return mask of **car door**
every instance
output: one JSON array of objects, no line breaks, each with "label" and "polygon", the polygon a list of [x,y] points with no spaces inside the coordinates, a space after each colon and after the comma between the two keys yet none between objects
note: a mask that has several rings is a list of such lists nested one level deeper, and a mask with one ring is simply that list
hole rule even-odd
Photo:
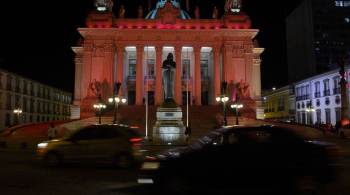
[{"label": "car door", "polygon": [[67,160],[71,160],[78,161],[87,159],[91,157],[90,152],[91,139],[92,141],[96,136],[96,132],[93,127],[85,127],[77,132],[68,140],[68,144],[62,146],[63,154],[65,159]]},{"label": "car door", "polygon": [[122,134],[120,133],[118,128],[111,126],[99,126],[94,129],[96,135],[95,139],[91,140],[90,146],[89,146],[91,154],[89,155],[93,158],[98,159],[111,159],[115,155],[119,153],[120,153],[124,146],[124,151],[125,149],[125,144],[122,144],[126,141],[123,138]]}]

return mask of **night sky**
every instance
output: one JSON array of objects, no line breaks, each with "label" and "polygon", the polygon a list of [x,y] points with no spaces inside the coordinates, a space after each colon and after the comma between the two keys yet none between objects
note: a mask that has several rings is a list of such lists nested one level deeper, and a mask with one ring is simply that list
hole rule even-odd
[{"label": "night sky", "polygon": [[[74,88],[74,55],[70,47],[76,45],[79,35],[77,32],[77,27],[84,27],[86,17],[89,11],[93,9],[93,0],[58,0],[54,1],[32,0],[25,0],[21,1],[13,1],[1,2],[0,9],[0,22],[1,26],[0,35],[0,67],[38,81],[72,92]],[[267,48],[262,57],[263,58],[262,71],[262,82],[263,88],[270,88],[274,86],[280,87],[287,84],[287,70],[285,38],[285,17],[296,5],[296,1],[252,0],[243,0],[243,9],[251,18],[254,28],[262,30],[257,37],[261,47]],[[192,16],[195,5],[199,5],[201,12],[201,17],[206,18],[210,17],[213,5],[223,9],[224,0],[192,0],[190,12]],[[136,17],[138,4],[142,3],[146,9],[145,14],[147,13],[147,0],[115,0],[115,7],[116,12],[121,3],[125,5],[127,17]]]}]

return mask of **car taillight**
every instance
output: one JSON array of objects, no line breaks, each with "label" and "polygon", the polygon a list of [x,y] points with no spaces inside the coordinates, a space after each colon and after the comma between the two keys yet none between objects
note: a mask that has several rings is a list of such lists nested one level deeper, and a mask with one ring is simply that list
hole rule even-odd
[{"label": "car taillight", "polygon": [[132,138],[129,140],[130,142],[131,143],[135,146],[140,146],[142,141],[144,140],[141,138]]}]

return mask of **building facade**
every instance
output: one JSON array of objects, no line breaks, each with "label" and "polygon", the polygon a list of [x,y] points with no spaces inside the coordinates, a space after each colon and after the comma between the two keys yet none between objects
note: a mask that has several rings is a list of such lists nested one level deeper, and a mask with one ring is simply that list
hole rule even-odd
[{"label": "building facade", "polygon": [[[180,105],[185,105],[188,100],[190,104],[199,106],[204,105],[214,105],[216,96],[221,95],[221,82],[228,82],[228,89],[240,83],[250,87],[244,90],[245,97],[254,100],[260,100],[261,93],[260,58],[263,49],[254,47],[254,39],[259,30],[250,29],[251,23],[249,17],[238,9],[227,8],[226,12],[221,19],[213,14],[213,19],[190,19],[188,14],[180,8],[179,0],[159,0],[155,8],[146,18],[130,19],[124,18],[123,10],[119,10],[119,14],[116,18],[112,12],[113,8],[110,4],[100,7],[90,13],[87,19],[86,27],[78,29],[84,40],[82,46],[73,48],[76,54],[76,72],[74,104],[80,106],[82,114],[92,112],[92,103],[99,97],[104,101],[115,92],[114,87],[116,83],[121,83],[121,88],[117,93],[127,98],[129,105],[143,105],[146,97],[151,105],[159,105],[163,103],[164,96],[162,79],[163,75],[162,64],[169,53],[173,54],[176,65],[174,80],[174,100]],[[186,96],[188,90],[191,97],[187,100]],[[228,90],[226,95],[233,95],[232,91]]]},{"label": "building facade", "polygon": [[295,100],[294,87],[293,85],[289,85],[279,89],[268,91],[263,92],[262,96],[264,111],[264,118],[267,119],[273,119],[285,121],[294,121],[295,119]]},{"label": "building facade", "polygon": [[[40,83],[6,71],[0,69],[0,131],[7,127],[15,124],[19,124],[60,120],[65,120],[70,118],[70,107],[72,100],[72,94]],[[15,114],[14,110],[22,110],[22,113]]]},{"label": "building facade", "polygon": [[[339,84],[340,80],[339,70],[334,70],[300,81],[295,84],[296,100],[296,122],[303,124],[312,124],[319,123],[330,124],[335,125],[337,121],[340,121],[341,117],[341,89]],[[346,81],[349,79],[349,73],[350,69],[348,68],[346,69],[347,75]],[[350,98],[349,93],[347,90],[347,98]]]},{"label": "building facade", "polygon": [[288,64],[289,78],[289,82],[296,82],[318,74],[321,74],[337,67],[338,61],[350,53],[350,38],[349,34],[350,30],[350,0],[303,0],[300,4],[288,17],[286,22]]}]

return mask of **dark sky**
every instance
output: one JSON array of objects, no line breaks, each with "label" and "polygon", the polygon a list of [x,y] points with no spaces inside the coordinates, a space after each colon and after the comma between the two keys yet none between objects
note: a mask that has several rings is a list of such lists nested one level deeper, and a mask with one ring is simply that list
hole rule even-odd
[{"label": "dark sky", "polygon": [[[93,7],[93,0],[57,0],[53,1],[35,0],[23,0],[21,1],[13,1],[1,2],[0,7],[0,22],[1,26],[0,35],[0,67],[8,70],[42,82],[68,91],[73,92],[74,86],[74,55],[70,48],[75,45],[79,36],[76,29],[84,26],[86,16]],[[274,0],[243,0],[243,10],[248,13],[253,23],[253,27],[262,30],[258,36],[258,41],[266,50],[262,57],[263,59],[262,70],[263,88],[270,88],[273,86],[282,86],[287,84],[287,70],[285,50],[285,17],[289,11],[295,7],[296,1],[278,1],[278,3]],[[210,17],[213,5],[223,8],[224,0],[192,0],[190,14],[193,15],[193,11],[195,4],[199,5],[202,17],[205,18]],[[116,10],[120,4],[126,5],[126,16],[133,17],[137,14],[137,8],[140,3],[147,5],[146,0],[115,0]]]}]

